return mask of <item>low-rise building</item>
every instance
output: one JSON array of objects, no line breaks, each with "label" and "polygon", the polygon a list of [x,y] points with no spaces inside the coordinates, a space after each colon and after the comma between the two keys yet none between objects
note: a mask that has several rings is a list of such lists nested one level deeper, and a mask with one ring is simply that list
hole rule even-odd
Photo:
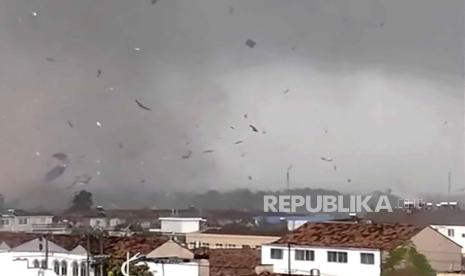
[{"label": "low-rise building", "polygon": [[21,210],[17,210],[9,209],[8,212],[1,214],[0,221],[0,232],[17,232],[40,233],[54,233],[58,234],[63,233],[69,233],[69,227],[64,223],[59,223],[54,221],[54,215],[47,213],[38,213],[28,212]]},{"label": "low-rise building", "polygon": [[262,244],[272,243],[280,238],[284,234],[288,231],[284,229],[270,229],[270,230],[250,228],[244,226],[237,225],[233,226],[227,226],[220,228],[213,228],[207,229],[201,232],[194,232],[186,234],[186,243],[190,249],[204,247],[213,249],[222,248],[260,248]]},{"label": "low-rise building", "polygon": [[326,223],[308,223],[270,244],[262,245],[261,258],[262,264],[273,266],[273,273],[289,273],[293,275],[311,275],[317,271],[322,275],[344,276],[349,275],[380,276],[383,262],[390,252],[402,245],[413,244],[419,253],[424,255],[434,270],[441,272],[448,271],[453,272],[462,270],[461,246],[455,243],[430,227],[420,227],[403,224],[382,224],[339,222],[330,222]]}]

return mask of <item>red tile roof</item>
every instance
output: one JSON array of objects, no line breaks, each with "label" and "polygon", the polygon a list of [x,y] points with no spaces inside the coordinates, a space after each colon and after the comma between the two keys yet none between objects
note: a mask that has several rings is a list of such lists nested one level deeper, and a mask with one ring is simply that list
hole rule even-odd
[{"label": "red tile roof", "polygon": [[406,242],[424,228],[406,224],[379,224],[357,223],[341,223],[330,222],[328,223],[307,223],[290,233],[284,236],[272,244],[288,244],[312,246],[335,247],[345,247],[368,248],[386,250],[390,250]]}]

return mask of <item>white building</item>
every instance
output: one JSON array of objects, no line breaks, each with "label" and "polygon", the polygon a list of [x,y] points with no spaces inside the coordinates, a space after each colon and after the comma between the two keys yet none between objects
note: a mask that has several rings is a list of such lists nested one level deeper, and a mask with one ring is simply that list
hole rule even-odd
[{"label": "white building", "polygon": [[462,247],[448,239],[430,227],[419,227],[403,224],[381,224],[342,222],[328,222],[326,223],[307,223],[296,230],[282,237],[274,243],[263,245],[261,252],[261,261],[263,265],[272,265],[275,273],[299,275],[318,275],[345,276],[349,275],[380,276],[383,257],[392,250],[405,243],[413,243],[418,251],[424,255],[432,267],[438,272],[455,271],[460,271],[462,267],[461,254]]},{"label": "white building", "polygon": [[200,218],[191,218],[169,217],[165,217],[163,218],[159,218],[159,219],[161,223],[161,227],[160,231],[164,233],[180,233],[182,234],[196,232],[200,230],[200,223],[204,221],[204,219]]},{"label": "white building", "polygon": [[[4,266],[17,273],[13,274],[18,276],[20,271],[34,271],[43,270],[47,271],[44,275],[83,276],[94,276],[92,269],[87,274],[87,251],[80,245],[69,251],[51,241],[39,238],[37,238],[21,244],[15,247],[11,248],[4,242],[0,244],[0,266]],[[45,253],[47,250],[48,254]]]},{"label": "white building", "polygon": [[5,232],[13,232],[46,233],[44,232],[51,233],[49,232],[58,233],[67,233],[68,230],[65,224],[61,224],[55,223],[53,221],[54,216],[50,214],[31,213],[19,210],[14,210],[10,209],[6,214],[2,214],[0,218],[0,231]]},{"label": "white building", "polygon": [[462,246],[462,254],[464,254],[465,256],[465,226],[461,226],[455,225],[457,226],[451,225],[431,225],[431,227],[435,229],[440,233]]}]

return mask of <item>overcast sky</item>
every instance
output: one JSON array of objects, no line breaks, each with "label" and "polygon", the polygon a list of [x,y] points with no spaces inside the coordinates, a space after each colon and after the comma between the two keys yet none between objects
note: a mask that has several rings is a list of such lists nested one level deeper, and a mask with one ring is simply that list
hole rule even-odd
[{"label": "overcast sky", "polygon": [[[452,171],[453,189],[464,187],[464,106],[463,97],[464,9],[462,0],[393,0],[284,1],[280,0],[160,0],[153,6],[149,0],[0,0],[0,186],[5,193],[15,195],[41,187],[68,187],[76,175],[87,173],[93,177],[88,189],[131,187],[156,190],[165,189],[228,189],[244,187],[256,189],[280,189],[286,186],[286,168],[292,164],[291,186],[328,188],[346,191],[367,191],[390,188],[401,194],[447,191],[447,172]],[[50,156],[58,151],[69,154],[70,163],[64,175],[48,185],[43,181],[45,173],[58,164]],[[141,109],[133,101],[137,98],[152,111]],[[255,48],[245,45],[247,38],[256,41]],[[190,151],[194,152],[188,160],[181,157]],[[252,132],[248,124],[256,126],[260,132]],[[321,161],[321,157],[333,158],[332,162]],[[201,153],[211,149],[213,153]]]}]

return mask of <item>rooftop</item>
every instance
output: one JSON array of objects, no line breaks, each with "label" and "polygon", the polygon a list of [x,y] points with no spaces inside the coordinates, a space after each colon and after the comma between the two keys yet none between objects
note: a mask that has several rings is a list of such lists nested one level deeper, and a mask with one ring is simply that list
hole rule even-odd
[{"label": "rooftop", "polygon": [[334,247],[344,247],[369,248],[385,250],[390,250],[404,243],[410,239],[424,228],[406,224],[380,224],[358,223],[329,222],[327,223],[307,223],[273,243],[274,244],[291,244],[311,246]]},{"label": "rooftop", "polygon": [[256,275],[255,268],[261,264],[260,250],[250,249],[207,249],[206,251],[202,252],[202,256],[206,256],[209,260],[210,268],[210,276],[243,276]]},{"label": "rooftop", "polygon": [[248,227],[238,224],[232,224],[219,228],[209,228],[201,233],[212,234],[235,235],[240,235],[261,236],[276,236],[278,237],[288,233],[287,228],[252,228]]},{"label": "rooftop", "polygon": [[443,209],[427,210],[423,210],[413,209],[409,211],[402,209],[394,209],[393,212],[387,212],[369,213],[363,218],[371,220],[378,223],[407,223],[416,225],[420,226],[437,225],[450,225],[465,226],[465,211],[458,209],[447,209]]}]

